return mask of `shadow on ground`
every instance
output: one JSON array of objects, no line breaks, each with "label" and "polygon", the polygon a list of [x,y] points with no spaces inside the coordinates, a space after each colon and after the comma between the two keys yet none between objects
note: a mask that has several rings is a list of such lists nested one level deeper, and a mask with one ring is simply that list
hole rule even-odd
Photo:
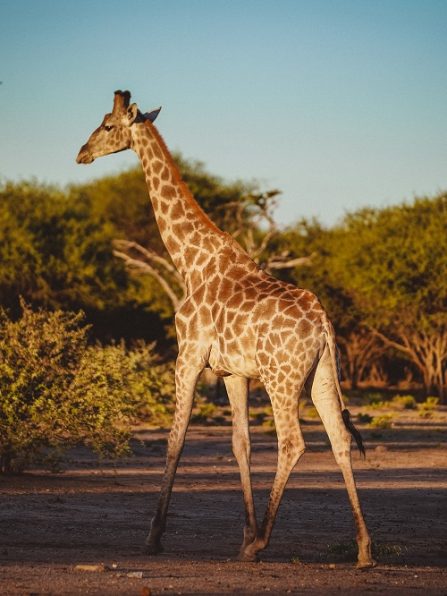
[{"label": "shadow on ground", "polygon": [[[165,540],[165,554],[158,558],[145,557],[143,547],[149,520],[155,507],[164,459],[166,432],[141,432],[135,447],[135,457],[116,463],[104,462],[100,465],[85,449],[72,453],[70,467],[64,474],[53,475],[37,470],[27,474],[0,478],[0,562],[7,571],[3,593],[16,593],[25,579],[33,583],[27,573],[31,568],[41,590],[49,589],[43,578],[53,574],[54,586],[71,585],[73,592],[84,590],[87,584],[95,592],[95,582],[84,575],[81,580],[71,570],[76,563],[118,563],[117,572],[103,574],[102,581],[110,582],[113,574],[127,578],[128,570],[136,567],[151,578],[151,591],[169,592],[170,588],[163,584],[166,573],[171,574],[172,591],[206,593],[206,583],[217,568],[224,581],[212,584],[217,594],[235,590],[249,593],[252,589],[239,583],[246,573],[261,591],[257,578],[266,565],[276,578],[265,585],[280,591],[295,590],[289,574],[310,579],[319,570],[332,571],[334,582],[342,568],[350,579],[345,585],[346,593],[362,585],[361,575],[351,567],[356,558],[353,521],[341,476],[319,429],[305,429],[309,449],[292,475],[280,511],[270,545],[263,554],[261,566],[232,562],[242,539],[243,511],[237,466],[231,453],[230,429],[194,428],[190,431],[176,482]],[[410,584],[403,582],[406,590],[418,589],[418,580],[429,573],[434,582],[432,594],[447,587],[445,568],[447,564],[447,486],[446,447],[431,442],[431,437],[419,448],[404,447],[413,437],[399,430],[391,441],[372,444],[366,462],[355,456],[354,465],[365,515],[374,539],[379,568],[373,571],[372,590],[383,591],[387,575],[383,569],[395,568],[393,573],[413,567],[419,570]],[[275,439],[258,429],[253,435],[253,478],[259,519],[264,511],[276,461]],[[182,568],[180,586],[172,572]],[[118,593],[124,588],[116,578]],[[288,580],[281,574],[288,568]],[[43,577],[37,570],[48,569]]]}]

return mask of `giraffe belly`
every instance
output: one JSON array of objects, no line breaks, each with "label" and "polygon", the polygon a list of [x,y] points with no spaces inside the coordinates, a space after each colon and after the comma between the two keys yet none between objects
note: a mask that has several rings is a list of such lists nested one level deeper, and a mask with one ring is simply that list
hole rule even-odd
[{"label": "giraffe belly", "polygon": [[259,378],[259,371],[254,356],[249,353],[244,353],[238,350],[233,350],[231,354],[225,353],[216,342],[211,349],[209,359],[209,365],[213,372],[218,376],[224,376],[235,375],[247,378]]}]

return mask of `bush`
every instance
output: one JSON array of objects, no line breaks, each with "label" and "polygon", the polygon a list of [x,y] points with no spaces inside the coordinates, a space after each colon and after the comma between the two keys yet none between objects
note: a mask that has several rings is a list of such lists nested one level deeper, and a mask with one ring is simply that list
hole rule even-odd
[{"label": "bush", "polygon": [[385,414],[385,415],[374,417],[370,423],[370,427],[378,429],[386,429],[391,428],[393,420],[393,418],[392,414]]},{"label": "bush", "polygon": [[383,394],[379,392],[368,392],[364,395],[366,400],[369,405],[382,404],[383,402]]},{"label": "bush", "polygon": [[403,407],[403,409],[416,409],[417,405],[415,398],[411,395],[397,395],[393,397],[392,402]]},{"label": "bush", "polygon": [[206,402],[203,398],[199,398],[196,402],[191,419],[192,422],[205,424],[211,422],[217,415],[218,409],[214,403]]},{"label": "bush", "polygon": [[418,405],[419,415],[424,418],[431,418],[439,403],[439,397],[429,396],[426,400]]},{"label": "bush", "polygon": [[132,351],[126,351],[123,344],[105,347],[87,345],[88,328],[83,322],[83,313],[34,311],[22,301],[22,315],[17,321],[12,320],[0,309],[0,472],[20,471],[33,463],[42,463],[48,467],[57,465],[64,451],[75,444],[80,443],[90,446],[102,454],[124,454],[128,449],[128,423],[134,415],[146,415],[158,422],[161,414],[166,417],[174,381],[166,382],[169,375],[169,366],[157,367],[151,347],[142,345]]},{"label": "bush", "polygon": [[362,424],[369,424],[373,421],[373,417],[371,416],[367,413],[359,413],[357,417],[358,422]]}]

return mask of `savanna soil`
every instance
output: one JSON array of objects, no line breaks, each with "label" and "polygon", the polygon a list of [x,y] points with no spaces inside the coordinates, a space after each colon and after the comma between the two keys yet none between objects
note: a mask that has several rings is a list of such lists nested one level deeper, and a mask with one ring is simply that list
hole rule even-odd
[{"label": "savanna soil", "polygon": [[[406,417],[387,430],[362,429],[368,450],[365,462],[354,453],[354,465],[364,511],[375,545],[377,568],[365,571],[355,570],[354,528],[344,486],[320,425],[310,419],[303,426],[308,449],[290,478],[269,547],[262,554],[260,563],[239,563],[235,559],[242,538],[243,510],[237,465],[231,452],[231,426],[191,426],[176,481],[162,556],[146,557],[143,547],[150,517],[155,507],[164,462],[167,432],[139,429],[133,442],[135,457],[115,462],[98,462],[88,451],[80,449],[72,453],[68,470],[56,476],[37,469],[22,475],[0,477],[0,594],[216,594],[220,593],[399,594],[447,594],[447,413],[437,413],[430,421]],[[253,429],[253,478],[259,519],[263,513],[275,469],[276,444],[274,435],[259,426]],[[93,571],[78,571],[76,565],[93,565]]]}]

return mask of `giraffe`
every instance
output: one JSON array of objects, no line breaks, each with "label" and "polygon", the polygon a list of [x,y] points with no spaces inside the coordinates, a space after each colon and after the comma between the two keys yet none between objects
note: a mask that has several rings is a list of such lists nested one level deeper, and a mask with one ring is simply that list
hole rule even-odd
[{"label": "giraffe", "polygon": [[[343,475],[355,521],[358,550],[358,567],[365,568],[375,564],[371,554],[371,542],[359,501],[351,464],[351,435],[355,436],[359,449],[363,449],[360,436],[350,421],[349,413],[344,407],[337,372],[334,330],[321,304],[312,293],[276,279],[262,271],[231,236],[217,228],[200,207],[181,178],[179,171],[164,141],[153,123],[161,108],[142,114],[127,91],[115,91],[112,109],[78,152],[77,163],[87,164],[102,156],[128,149],[135,151],[141,162],[154,212],[162,239],[187,288],[186,297],[174,316],[179,347],[175,373],[176,407],[168,442],[166,463],[158,503],[146,542],[147,553],[156,554],[162,550],[161,538],[164,532],[174,479],[191,414],[196,383],[206,365],[224,379],[232,412],[232,448],[239,467],[245,511],[245,523],[239,560],[257,561],[258,553],[268,545],[279,505],[290,473],[306,449],[298,418],[298,401],[304,386],[309,391],[329,437],[334,456]],[[259,379],[264,385],[271,401],[278,441],[277,468],[262,524],[257,525],[250,473],[250,442],[248,422],[248,379]]]}]

